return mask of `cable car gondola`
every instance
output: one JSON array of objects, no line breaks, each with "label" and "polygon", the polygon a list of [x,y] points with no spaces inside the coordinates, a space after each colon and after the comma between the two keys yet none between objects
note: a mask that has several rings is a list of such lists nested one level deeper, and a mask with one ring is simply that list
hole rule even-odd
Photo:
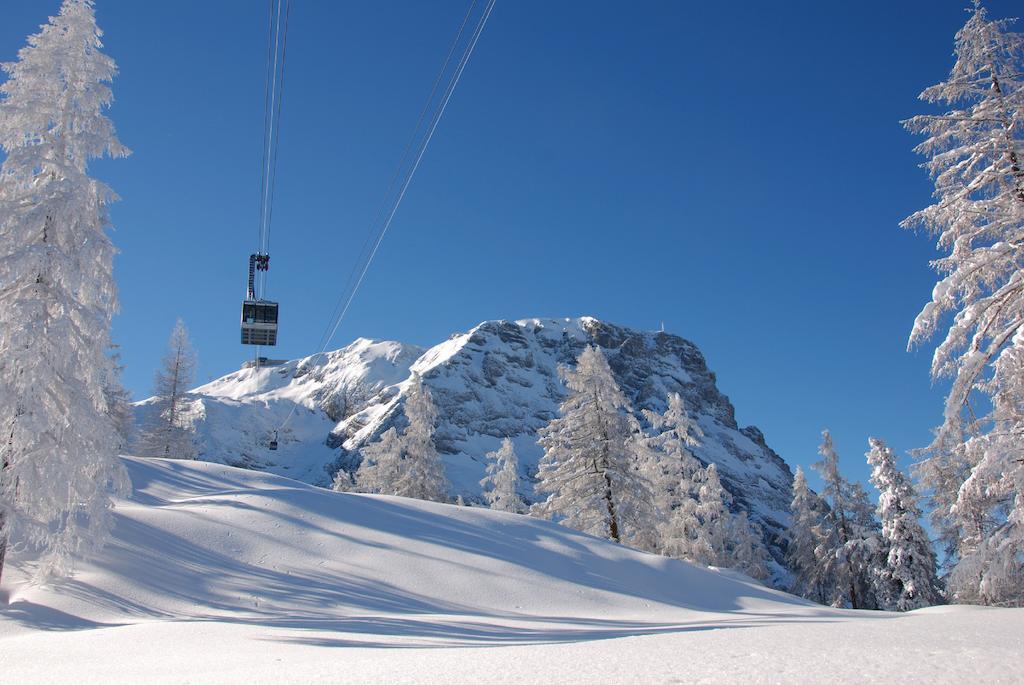
[{"label": "cable car gondola", "polygon": [[269,267],[269,254],[252,254],[250,256],[247,297],[242,304],[241,323],[241,344],[246,345],[275,346],[277,341],[279,306],[277,302],[256,298],[254,284],[256,270],[267,271]]}]

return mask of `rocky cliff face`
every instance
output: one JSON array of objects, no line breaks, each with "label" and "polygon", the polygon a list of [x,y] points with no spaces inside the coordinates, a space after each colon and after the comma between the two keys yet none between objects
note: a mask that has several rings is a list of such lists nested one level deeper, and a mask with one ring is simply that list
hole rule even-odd
[{"label": "rocky cliff face", "polygon": [[[764,525],[773,548],[786,520],[792,477],[787,464],[768,447],[758,428],[737,426],[732,404],[716,387],[715,378],[695,344],[671,334],[637,331],[589,318],[485,322],[427,350],[394,342],[359,340],[339,351],[255,371],[247,368],[194,390],[194,415],[200,458],[275,472],[317,484],[327,484],[336,468],[354,469],[359,463],[361,448],[393,425],[404,426],[404,389],[413,370],[421,374],[438,407],[437,442],[454,492],[469,501],[478,500],[485,466],[484,454],[496,448],[504,436],[513,439],[520,457],[522,491],[532,497],[532,479],[542,452],[536,442],[536,431],[556,415],[565,390],[558,376],[559,365],[572,365],[586,344],[602,347],[619,382],[642,422],[641,409],[664,410],[668,393],[679,392],[707,435],[695,454],[705,463],[716,463],[737,504]],[[266,444],[276,428],[281,449],[271,453]],[[142,421],[151,405],[145,401],[138,406]]]}]

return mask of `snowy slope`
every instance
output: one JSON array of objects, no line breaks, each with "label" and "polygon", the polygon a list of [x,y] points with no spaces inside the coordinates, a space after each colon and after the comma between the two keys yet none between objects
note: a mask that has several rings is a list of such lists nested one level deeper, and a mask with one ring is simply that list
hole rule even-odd
[{"label": "snowy slope", "polygon": [[[679,391],[708,436],[696,454],[705,463],[715,462],[736,503],[765,525],[769,543],[779,552],[775,538],[786,522],[792,475],[786,463],[768,447],[758,429],[738,427],[731,402],[716,387],[715,378],[695,345],[672,334],[636,331],[586,317],[575,319],[542,319],[485,322],[426,351],[400,343],[359,340],[324,357],[305,359],[259,370],[244,369],[196,389],[194,414],[200,458],[282,474],[316,484],[326,484],[337,467],[352,469],[360,462],[360,448],[393,425],[405,425],[403,390],[412,371],[420,372],[438,407],[437,440],[453,490],[469,501],[478,501],[486,451],[496,449],[502,437],[512,437],[520,457],[522,491],[529,497],[540,452],[535,432],[556,415],[565,391],[557,367],[572,364],[585,345],[594,344],[604,349],[619,382],[639,413],[643,409],[664,410],[667,394]],[[283,424],[278,452],[269,451],[266,444],[272,431]],[[138,408],[141,422],[152,405],[144,401]]]},{"label": "snowy slope", "polygon": [[[125,458],[135,493],[117,508],[116,540],[59,594],[61,609],[106,622],[133,622],[143,618],[254,618],[296,613],[308,621],[367,613],[492,614],[527,616],[648,616],[685,607],[700,611],[765,610],[781,604],[805,609],[810,604],[726,572],[713,572],[667,558],[644,554],[535,518],[395,497],[337,493],[269,474],[200,462]],[[51,597],[50,592],[33,590],[23,598]]]},{"label": "snowy slope", "polygon": [[678,681],[754,682],[887,681],[898,671],[904,680],[1011,682],[1017,676],[1024,610],[936,609],[901,616],[827,609],[766,588],[741,576],[640,553],[540,520],[470,508],[385,497],[334,493],[268,474],[206,463],[126,459],[135,494],[117,506],[114,540],[71,580],[49,589],[23,585],[30,562],[15,554],[0,590],[0,661],[4,683],[254,682],[259,683],[360,682],[661,682]]}]

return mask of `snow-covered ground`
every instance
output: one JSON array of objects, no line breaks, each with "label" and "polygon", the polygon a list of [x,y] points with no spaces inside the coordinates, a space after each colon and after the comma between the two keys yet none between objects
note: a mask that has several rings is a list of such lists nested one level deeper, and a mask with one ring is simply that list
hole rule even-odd
[{"label": "snow-covered ground", "polygon": [[484,510],[369,495],[338,494],[272,475],[208,463],[125,459],[136,491],[118,506],[114,540],[72,579],[52,588],[28,588],[22,583],[30,563],[16,555],[4,575],[5,607],[0,600],[0,679],[3,683],[220,682],[287,683],[344,682],[795,682],[852,681],[1024,682],[1024,610],[937,608],[900,615],[832,610],[766,588],[742,576],[635,552],[543,521]]}]

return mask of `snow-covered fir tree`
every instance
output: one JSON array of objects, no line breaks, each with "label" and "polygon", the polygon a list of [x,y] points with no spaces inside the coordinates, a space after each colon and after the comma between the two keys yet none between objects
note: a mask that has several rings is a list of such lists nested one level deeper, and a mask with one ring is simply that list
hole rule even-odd
[{"label": "snow-covered fir tree", "polygon": [[396,485],[397,494],[408,497],[439,502],[448,501],[449,486],[441,459],[435,447],[434,436],[437,413],[430,391],[423,384],[421,376],[414,372],[406,392],[405,412],[408,424],[402,435],[402,440],[405,458]]},{"label": "snow-covered fir tree", "polygon": [[852,572],[852,580],[855,584],[858,601],[858,608],[869,609],[884,609],[885,590],[879,591],[885,585],[879,583],[879,572],[885,566],[888,552],[887,544],[881,533],[881,527],[875,515],[875,509],[863,485],[854,481],[850,486],[850,492],[846,500],[848,508],[847,522],[851,525],[850,537],[842,552]]},{"label": "snow-covered fir tree", "polygon": [[136,444],[136,450],[139,456],[190,459],[195,457],[193,434],[187,417],[191,407],[188,397],[188,390],[192,384],[196,358],[183,321],[178,319],[169,340],[167,350],[154,380],[155,402],[150,421],[140,429]]},{"label": "snow-covered fir tree", "polygon": [[105,388],[108,410],[117,430],[119,439],[118,450],[120,451],[126,448],[131,440],[134,428],[134,415],[132,409],[132,402],[130,393],[122,386],[121,379],[124,368],[120,361],[120,355],[115,344],[110,355],[112,361],[109,378]]},{"label": "snow-covered fir tree", "polygon": [[111,494],[128,488],[126,474],[116,455],[120,441],[110,405],[113,362],[109,356],[111,319],[118,305],[112,270],[114,248],[107,234],[110,223],[107,207],[116,197],[107,186],[87,176],[88,161],[103,156],[119,157],[127,154],[104,111],[113,98],[108,84],[117,72],[113,60],[104,55],[91,0],[64,0],[60,10],[18,54],[18,61],[2,65],[8,77],[0,86],[0,144],[7,155],[0,172],[0,398],[0,427],[0,550],[13,537],[44,551],[38,571],[39,577],[70,572],[73,557],[94,548],[106,538],[111,522]]},{"label": "snow-covered fir tree", "polygon": [[728,507],[732,502],[732,497],[722,484],[715,464],[709,464],[704,473],[698,493],[698,501],[696,512],[701,524],[698,533],[697,547],[708,550],[709,556],[705,559],[697,559],[698,563],[727,567],[732,566],[729,549],[732,538],[732,516]]},{"label": "snow-covered fir tree", "polygon": [[336,492],[350,492],[355,490],[355,482],[351,473],[344,469],[339,468],[335,473],[332,480],[332,490]]},{"label": "snow-covered fir tree", "polygon": [[486,471],[487,475],[479,482],[484,489],[483,496],[491,509],[515,513],[523,513],[525,509],[524,503],[518,492],[518,459],[512,441],[506,437],[498,450],[491,452],[486,455],[488,462]]},{"label": "snow-covered fir tree", "polygon": [[823,459],[812,465],[822,477],[824,486],[821,497],[828,505],[815,553],[826,601],[834,606],[870,609],[879,608],[875,590],[874,575],[884,554],[883,546],[867,495],[859,484],[851,484],[839,473],[838,458],[829,431],[825,429],[819,453]]},{"label": "snow-covered fir tree", "polygon": [[928,506],[928,519],[936,535],[936,541],[946,560],[942,563],[947,569],[954,567],[964,546],[961,531],[961,522],[956,514],[960,488],[971,473],[964,433],[958,430],[955,435],[950,431],[936,438],[930,446],[912,451],[918,461],[911,467],[923,497]]},{"label": "snow-covered fir tree", "polygon": [[984,558],[985,568],[979,588],[979,595],[984,603],[1007,606],[1024,606],[1024,444],[1024,345],[1023,334],[1018,334],[1013,347],[1002,354],[996,364],[995,374],[998,379],[998,390],[993,393],[992,411],[989,417],[993,429],[970,447],[979,451],[976,468],[962,490],[964,500],[969,500],[972,494],[980,490],[972,481],[976,478],[985,485],[985,495],[996,500],[994,508],[997,523],[988,538]]},{"label": "snow-covered fir tree", "polygon": [[702,468],[691,477],[682,479],[678,485],[677,493],[687,492],[691,494],[679,497],[676,506],[668,513],[667,518],[660,527],[660,552],[666,556],[708,565],[715,556],[707,538],[703,533],[703,525],[698,513],[699,503],[699,490],[705,470]]},{"label": "snow-covered fir tree", "polygon": [[354,476],[355,490],[366,493],[395,495],[403,466],[404,456],[404,446],[396,428],[392,427],[387,430],[375,441],[364,446],[361,451],[361,462]]},{"label": "snow-covered fir tree", "polygon": [[732,497],[722,484],[715,463],[703,469],[692,455],[682,454],[684,467],[677,469],[680,479],[672,496],[673,505],[660,529],[661,535],[660,550],[662,554],[704,565],[713,565],[740,570],[754,578],[763,579],[769,577],[768,564],[770,557],[763,541],[763,532],[758,525],[750,521],[746,512],[730,513]]},{"label": "snow-covered fir tree", "polygon": [[540,443],[544,450],[537,476],[536,493],[549,495],[532,508],[532,513],[557,520],[564,525],[601,537],[628,544],[653,538],[654,507],[650,485],[637,466],[637,455],[641,445],[639,424],[633,416],[629,403],[616,382],[604,354],[597,347],[587,346],[581,354],[574,369],[562,368],[560,372],[569,394],[560,406],[561,414],[540,430]]},{"label": "snow-covered fir tree", "polygon": [[1015,606],[1024,605],[1024,529],[1020,526],[1024,518],[1024,496],[1021,486],[1024,478],[1024,343],[1016,337],[1013,345],[1002,353],[994,365],[991,411],[980,420],[990,428],[971,437],[964,446],[967,459],[973,466],[960,488],[955,502],[951,508],[951,516],[960,534],[956,551],[956,562],[947,578],[949,594],[956,601]]},{"label": "snow-covered fir tree", "polygon": [[406,397],[405,410],[407,425],[400,435],[394,427],[382,434],[379,440],[363,448],[362,453],[363,460],[355,475],[356,486],[359,491],[400,496],[440,502],[448,501],[449,487],[441,460],[434,444],[434,432],[437,412],[429,391],[423,384],[420,375],[414,372],[405,393]]},{"label": "snow-covered fir tree", "polygon": [[847,509],[845,499],[848,487],[838,470],[838,455],[834,449],[830,433],[826,429],[823,433],[823,443],[818,447],[822,460],[812,465],[826,483],[820,498],[828,505],[815,555],[823,583],[826,602],[836,606],[859,606],[856,595],[856,584],[845,555],[845,546],[851,537],[849,524],[846,518]]},{"label": "snow-covered fir tree", "polygon": [[698,515],[699,488],[706,472],[691,450],[698,446],[703,433],[698,424],[689,416],[681,396],[674,393],[669,395],[667,411],[662,415],[645,409],[644,414],[657,434],[647,440],[648,447],[661,457],[653,461],[654,469],[649,476],[654,492],[654,500],[661,523],[658,527],[658,551],[665,555],[690,561],[705,563],[714,555],[700,531],[702,525]]},{"label": "snow-covered fir tree", "polygon": [[928,136],[915,150],[929,158],[925,165],[935,180],[935,203],[906,219],[904,227],[925,229],[949,255],[935,263],[942,278],[933,291],[932,301],[918,315],[910,339],[913,345],[937,334],[948,311],[956,314],[945,338],[933,356],[932,373],[936,376],[953,376],[955,382],[947,400],[945,430],[957,430],[971,392],[977,388],[983,373],[1015,335],[1024,316],[1024,279],[1020,278],[1024,247],[1020,240],[1024,226],[1024,168],[1021,153],[1024,139],[1024,40],[1020,34],[1009,31],[1010,20],[989,20],[986,9],[976,4],[966,25],[955,36],[956,61],[947,80],[923,91],[922,100],[954,107],[944,114],[915,116],[904,123],[909,130]]},{"label": "snow-covered fir tree", "polygon": [[825,505],[819,497],[809,489],[803,469],[798,466],[794,477],[790,524],[786,533],[787,542],[786,565],[792,576],[790,592],[823,604],[827,603],[826,580],[823,576],[823,570],[817,555],[817,550],[822,541]]},{"label": "snow-covered fir tree", "polygon": [[930,540],[920,522],[921,513],[917,503],[917,498],[909,480],[898,468],[895,453],[879,438],[870,438],[866,461],[873,467],[871,481],[879,492],[878,515],[882,525],[881,532],[887,547],[886,563],[877,576],[878,588],[876,592],[885,608],[906,611],[932,605],[941,601],[936,571],[936,556]]},{"label": "snow-covered fir tree", "polygon": [[695,499],[697,494],[694,480],[703,467],[693,454],[692,449],[699,446],[703,433],[699,425],[689,416],[682,398],[677,392],[668,396],[668,406],[663,414],[649,410],[643,410],[643,414],[655,432],[654,436],[645,439],[651,455],[643,464],[650,470],[645,474],[654,492],[654,502],[663,521],[684,499]]},{"label": "snow-covered fir tree", "polygon": [[991,20],[985,8],[976,1],[967,22],[955,36],[955,63],[947,80],[925,90],[920,98],[950,109],[940,114],[917,116],[905,122],[908,129],[927,137],[916,149],[928,158],[926,165],[935,182],[935,203],[906,219],[903,227],[924,229],[946,255],[934,263],[941,278],[933,290],[932,299],[916,318],[909,344],[921,344],[945,329],[945,337],[933,354],[931,372],[934,378],[953,378],[944,411],[944,421],[916,472],[933,508],[932,522],[944,545],[949,567],[950,594],[955,601],[993,602],[981,589],[996,548],[1003,548],[1013,568],[1015,553],[992,538],[997,530],[1006,530],[1014,496],[1012,463],[998,455],[1024,452],[1024,435],[1003,432],[1001,416],[975,417],[972,404],[993,405],[1015,378],[1010,360],[1024,344],[1021,334],[1024,317],[1024,76],[1024,35],[1011,31],[1011,20]]},{"label": "snow-covered fir tree", "polygon": [[732,517],[730,528],[730,541],[727,566],[758,580],[766,580],[769,576],[769,563],[771,559],[763,540],[763,531],[759,525],[749,520],[747,512],[741,511]]}]

